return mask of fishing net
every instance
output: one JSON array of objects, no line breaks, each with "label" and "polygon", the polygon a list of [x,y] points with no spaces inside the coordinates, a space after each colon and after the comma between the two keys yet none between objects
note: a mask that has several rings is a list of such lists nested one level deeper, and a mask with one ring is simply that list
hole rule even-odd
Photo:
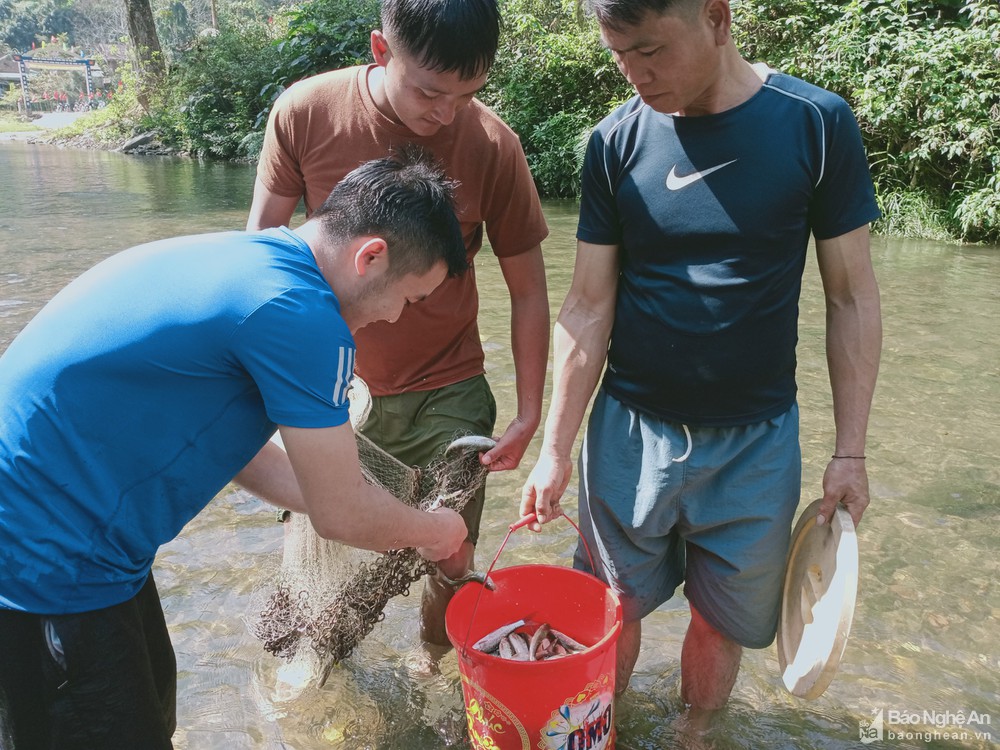
[{"label": "fishing net", "polygon": [[[391,598],[409,592],[410,584],[435,571],[435,565],[408,548],[379,553],[358,549],[319,537],[305,514],[293,514],[286,523],[281,568],[266,589],[259,591],[252,601],[248,626],[267,651],[297,665],[296,683],[314,680],[322,687],[334,665],[345,659],[384,617],[384,609]],[[367,387],[356,377],[350,390],[351,414],[363,475],[370,484],[384,488],[406,504],[426,510],[441,506],[460,511],[484,482],[488,470],[479,461],[479,452],[493,446],[491,439],[474,436],[458,436],[426,469],[406,466],[357,431],[367,417],[371,402]]]}]

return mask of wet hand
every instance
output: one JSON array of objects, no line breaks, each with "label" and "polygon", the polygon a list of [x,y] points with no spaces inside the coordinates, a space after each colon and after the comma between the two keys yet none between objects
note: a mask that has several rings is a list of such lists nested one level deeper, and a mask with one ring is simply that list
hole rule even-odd
[{"label": "wet hand", "polygon": [[416,552],[426,559],[435,562],[446,559],[456,554],[469,534],[462,516],[453,510],[444,507],[440,507],[428,512],[436,517],[436,540],[429,545],[418,547]]},{"label": "wet hand", "polygon": [[537,427],[533,427],[518,417],[513,420],[504,433],[498,440],[496,446],[482,454],[481,459],[483,465],[488,466],[491,471],[502,471],[514,469],[518,466]]},{"label": "wet hand", "polygon": [[541,531],[541,525],[561,515],[560,499],[564,493],[572,474],[572,464],[570,460],[543,453],[532,470],[526,483],[523,488],[519,515],[523,517],[532,513],[536,514],[538,521],[528,526],[534,531]]},{"label": "wet hand", "polygon": [[870,502],[869,485],[864,459],[846,459],[834,458],[829,462],[823,478],[823,499],[816,522],[821,524],[829,521],[838,503],[843,504],[850,514],[855,526],[858,526],[864,513]]}]

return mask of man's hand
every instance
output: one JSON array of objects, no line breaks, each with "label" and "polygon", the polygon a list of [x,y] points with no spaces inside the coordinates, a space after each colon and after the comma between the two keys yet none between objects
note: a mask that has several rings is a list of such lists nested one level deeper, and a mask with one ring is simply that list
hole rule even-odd
[{"label": "man's hand", "polygon": [[530,474],[523,488],[520,510],[520,517],[535,513],[539,521],[528,526],[534,531],[540,531],[541,525],[562,514],[559,502],[568,484],[572,474],[572,460],[560,458],[543,452]]},{"label": "man's hand", "polygon": [[498,440],[495,447],[482,454],[481,461],[491,472],[510,470],[518,466],[538,425],[532,426],[525,422],[520,417],[516,417]]},{"label": "man's hand", "polygon": [[436,517],[438,530],[437,541],[431,545],[417,548],[417,552],[426,559],[434,562],[443,560],[457,553],[469,533],[461,516],[453,510],[441,507],[428,512]]},{"label": "man's hand", "polygon": [[828,522],[832,516],[838,502],[845,506],[857,527],[870,501],[868,479],[864,459],[853,459],[835,458],[830,461],[824,475],[823,482],[824,493],[818,516],[818,523]]}]

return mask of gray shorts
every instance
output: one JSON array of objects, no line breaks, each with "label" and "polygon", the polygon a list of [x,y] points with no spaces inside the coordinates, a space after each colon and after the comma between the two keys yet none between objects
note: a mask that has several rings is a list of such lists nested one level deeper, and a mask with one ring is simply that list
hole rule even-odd
[{"label": "gray shorts", "polygon": [[[621,597],[626,621],[640,620],[670,598],[683,580],[685,597],[716,630],[744,647],[768,647],[775,635],[792,520],[800,499],[801,473],[797,405],[777,418],[750,425],[724,428],[686,427],[629,408],[600,389],[593,407],[579,461],[581,530],[600,570],[596,571]],[[576,553],[575,566],[584,570],[591,568],[581,544]]]}]

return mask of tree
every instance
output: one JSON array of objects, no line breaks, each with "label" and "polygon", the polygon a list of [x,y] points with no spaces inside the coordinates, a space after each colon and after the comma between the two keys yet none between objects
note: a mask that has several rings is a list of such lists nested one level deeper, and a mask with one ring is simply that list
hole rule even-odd
[{"label": "tree", "polygon": [[149,0],[124,0],[129,32],[138,73],[138,99],[143,108],[148,109],[150,93],[155,90],[162,81],[165,74],[165,62],[156,29],[153,14]]},{"label": "tree", "polygon": [[71,42],[74,19],[72,4],[69,0],[0,0],[0,46],[4,46],[20,51],[28,51],[37,39],[48,39],[51,35],[69,34]]},{"label": "tree", "polygon": [[103,45],[114,44],[124,39],[128,33],[125,9],[121,0],[73,0],[74,14],[73,43],[87,50],[94,50]]}]

